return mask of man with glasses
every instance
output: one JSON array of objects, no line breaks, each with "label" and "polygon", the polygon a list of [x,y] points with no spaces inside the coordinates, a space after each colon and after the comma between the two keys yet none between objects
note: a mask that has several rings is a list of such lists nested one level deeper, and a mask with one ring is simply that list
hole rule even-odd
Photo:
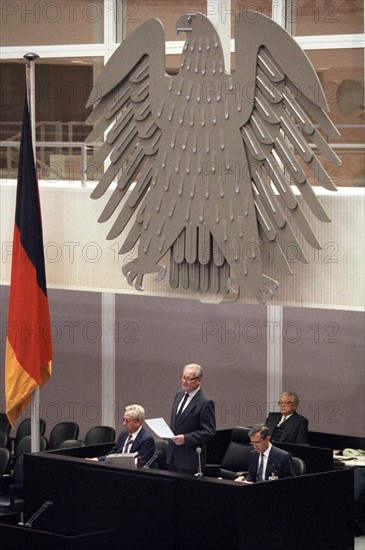
[{"label": "man with glasses", "polygon": [[214,402],[202,391],[201,386],[203,375],[203,368],[197,364],[189,364],[184,367],[181,379],[182,391],[177,393],[173,402],[170,427],[175,435],[169,441],[167,455],[167,463],[171,471],[192,474],[199,473],[199,455],[203,469],[206,461],[206,442],[215,435],[216,427]]},{"label": "man with glasses", "polygon": [[[142,425],[145,418],[145,411],[143,407],[136,404],[126,406],[123,418],[123,430],[120,434],[115,444],[109,454],[120,453],[133,453],[138,452],[139,456],[139,464],[143,466],[150,461],[155,454],[155,442],[152,436]],[[102,456],[88,460],[95,460],[104,461],[106,456]]]},{"label": "man with glasses", "polygon": [[297,413],[296,411],[299,404],[299,399],[296,393],[292,392],[283,392],[280,396],[278,403],[281,412],[270,412],[264,424],[269,427],[272,443],[281,442],[307,444],[308,442],[308,420],[303,416]]},{"label": "man with glasses", "polygon": [[272,445],[270,439],[270,433],[268,427],[263,424],[259,424],[254,426],[249,430],[248,434],[250,441],[254,448],[249,457],[249,470],[247,475],[237,477],[235,481],[248,482],[258,482],[295,476],[294,468],[291,454]]}]

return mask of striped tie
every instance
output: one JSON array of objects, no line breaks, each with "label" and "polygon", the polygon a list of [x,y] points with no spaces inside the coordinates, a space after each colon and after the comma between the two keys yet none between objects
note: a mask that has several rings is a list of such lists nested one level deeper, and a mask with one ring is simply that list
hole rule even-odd
[{"label": "striped tie", "polygon": [[133,442],[133,438],[131,434],[129,434],[129,436],[125,444],[123,449],[123,453],[127,453],[129,452],[129,448],[132,444]]}]

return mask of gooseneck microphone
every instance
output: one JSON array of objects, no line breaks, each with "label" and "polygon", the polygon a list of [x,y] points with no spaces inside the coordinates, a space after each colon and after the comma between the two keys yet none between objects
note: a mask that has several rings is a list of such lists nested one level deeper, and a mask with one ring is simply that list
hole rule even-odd
[{"label": "gooseneck microphone", "polygon": [[156,452],[143,466],[143,468],[149,468],[150,465],[158,458],[158,454]]},{"label": "gooseneck microphone", "polygon": [[198,472],[194,476],[201,477],[204,475],[202,471],[201,462],[201,455],[202,449],[199,447],[196,448],[196,452],[198,455]]},{"label": "gooseneck microphone", "polygon": [[26,522],[24,526],[30,528],[31,528],[34,521],[48,508],[52,506],[53,506],[54,503],[51,501],[45,501],[42,505],[32,517]]}]

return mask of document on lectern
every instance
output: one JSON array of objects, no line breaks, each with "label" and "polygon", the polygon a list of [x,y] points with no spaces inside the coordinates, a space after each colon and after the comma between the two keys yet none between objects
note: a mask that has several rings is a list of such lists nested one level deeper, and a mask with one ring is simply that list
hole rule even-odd
[{"label": "document on lectern", "polygon": [[163,438],[170,438],[174,437],[174,434],[166,422],[163,418],[152,418],[154,419],[149,419],[145,420],[146,423],[149,427],[158,437]]}]

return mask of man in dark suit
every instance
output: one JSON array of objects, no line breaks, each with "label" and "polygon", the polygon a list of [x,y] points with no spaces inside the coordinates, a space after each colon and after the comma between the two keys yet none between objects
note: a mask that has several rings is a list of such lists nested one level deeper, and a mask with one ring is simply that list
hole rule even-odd
[{"label": "man in dark suit", "polygon": [[280,407],[280,412],[270,412],[264,424],[270,429],[271,439],[274,443],[276,442],[299,443],[304,444],[308,444],[308,420],[303,416],[297,413],[296,410],[299,404],[299,399],[296,393],[292,392],[283,392],[280,397],[278,403]]},{"label": "man in dark suit", "polygon": [[214,402],[204,394],[201,388],[203,373],[202,366],[195,364],[185,365],[181,378],[182,390],[176,394],[172,407],[170,427],[175,435],[169,441],[167,452],[167,462],[170,470],[185,473],[193,474],[198,472],[199,463],[197,449],[201,449],[200,453],[202,468],[204,468],[206,457],[206,442],[215,435],[216,427]]},{"label": "man in dark suit", "polygon": [[[123,425],[125,429],[121,432],[115,444],[109,454],[118,453],[131,453],[138,452],[139,456],[139,465],[143,466],[152,459],[156,451],[154,439],[148,431],[142,427],[143,422],[145,418],[145,410],[139,405],[134,404],[126,407],[123,418]],[[105,461],[105,456],[101,456],[91,460]]]},{"label": "man in dark suit", "polygon": [[249,470],[247,476],[239,476],[236,481],[258,482],[295,476],[294,468],[291,454],[273,446],[270,440],[270,433],[268,427],[263,424],[252,426],[248,433],[250,440],[254,448],[249,457]]}]

